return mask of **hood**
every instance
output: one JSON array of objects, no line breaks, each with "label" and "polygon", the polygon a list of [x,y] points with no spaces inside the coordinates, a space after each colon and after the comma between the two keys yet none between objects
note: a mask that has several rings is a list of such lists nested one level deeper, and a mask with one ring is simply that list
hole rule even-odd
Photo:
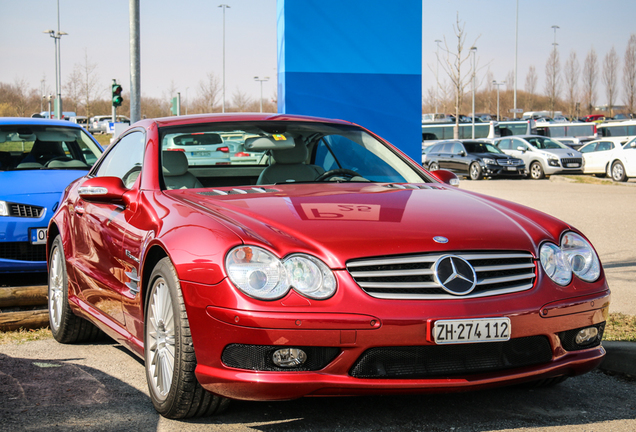
[{"label": "hood", "polygon": [[496,153],[488,152],[484,152],[482,153],[470,153],[473,155],[480,158],[503,159],[510,159],[511,157],[505,154]]},{"label": "hood", "polygon": [[577,151],[570,148],[560,148],[558,149],[539,149],[536,151],[543,152],[552,154],[560,158],[570,158],[574,157],[578,158],[582,157],[581,153]]},{"label": "hood", "polygon": [[28,170],[0,171],[0,200],[5,200],[11,202],[25,203],[20,197],[38,194],[53,194],[60,195],[69,184],[74,180],[85,175],[88,170],[43,170]]},{"label": "hood", "polygon": [[[562,222],[545,214],[520,205],[441,185],[410,185],[417,189],[399,189],[391,184],[307,184],[268,186],[259,189],[241,188],[241,192],[219,195],[212,191],[173,190],[165,193],[224,223],[247,244],[263,245],[282,256],[295,252],[306,252],[320,257],[333,268],[343,268],[346,261],[355,258],[427,252],[481,250],[516,251],[528,251],[536,255],[540,242],[547,239],[558,243],[559,236],[568,226]],[[446,237],[449,241],[444,244],[433,241],[436,236]]]}]

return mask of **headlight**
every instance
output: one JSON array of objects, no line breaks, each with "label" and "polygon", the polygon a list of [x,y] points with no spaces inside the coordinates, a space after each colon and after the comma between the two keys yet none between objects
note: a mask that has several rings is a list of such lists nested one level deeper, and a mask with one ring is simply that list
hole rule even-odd
[{"label": "headlight", "polygon": [[283,297],[289,290],[285,268],[280,260],[275,256],[269,252],[261,248],[248,246],[241,246],[231,250],[227,255],[225,264],[228,275],[233,284],[247,295],[260,299],[267,300],[272,300]]},{"label": "headlight", "polygon": [[485,164],[494,165],[496,164],[496,161],[494,159],[488,158],[484,158],[482,159]]},{"label": "headlight", "polygon": [[274,300],[285,296],[292,288],[302,295],[310,298],[319,300],[331,297],[336,289],[336,279],[332,272],[323,262],[316,258],[305,254],[294,254],[282,260],[264,249],[253,246],[240,246],[233,249],[228,253],[225,263],[227,272],[231,282],[244,293],[252,297],[263,300]]},{"label": "headlight", "polygon": [[549,158],[548,160],[548,164],[551,166],[559,167],[560,165],[559,160],[554,158]]},{"label": "headlight", "polygon": [[592,282],[597,280],[600,275],[600,262],[595,252],[589,243],[579,235],[572,232],[568,232],[563,237],[561,243],[561,248],[568,258],[569,263],[573,271],[578,277],[587,282]]},{"label": "headlight", "polygon": [[561,248],[552,243],[545,243],[540,250],[540,260],[544,270],[553,281],[560,285],[564,286],[570,283],[573,273],[581,279],[587,282],[592,282],[598,279],[600,275],[600,263],[596,254],[590,244],[578,234],[568,232],[561,238]]},{"label": "headlight", "polygon": [[8,206],[6,202],[4,201],[0,201],[0,216],[8,216],[9,214],[8,210]]},{"label": "headlight", "polygon": [[290,256],[283,261],[288,275],[291,286],[302,295],[314,299],[325,299],[331,297],[335,291],[336,287],[336,281],[334,276],[330,269],[321,261],[308,255],[300,254],[296,254]]}]

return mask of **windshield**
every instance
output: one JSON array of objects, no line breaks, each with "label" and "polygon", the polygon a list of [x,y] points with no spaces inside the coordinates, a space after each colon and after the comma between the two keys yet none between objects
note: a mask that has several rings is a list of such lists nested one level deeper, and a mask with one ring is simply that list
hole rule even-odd
[{"label": "windshield", "polygon": [[500,149],[493,145],[489,143],[477,142],[464,142],[464,146],[468,153],[504,153]]},{"label": "windshield", "polygon": [[569,148],[564,145],[556,141],[549,138],[543,137],[530,137],[525,139],[538,149],[552,149]]},{"label": "windshield", "polygon": [[314,122],[266,122],[244,122],[201,124],[164,128],[160,130],[162,149],[163,180],[166,189],[177,189],[197,187],[243,186],[294,183],[308,183],[328,181],[406,183],[419,183],[431,181],[390,147],[356,126],[318,123]]},{"label": "windshield", "polygon": [[82,129],[59,126],[33,125],[1,125],[0,130],[0,171],[19,170],[60,169],[88,170],[101,155],[102,151]]}]

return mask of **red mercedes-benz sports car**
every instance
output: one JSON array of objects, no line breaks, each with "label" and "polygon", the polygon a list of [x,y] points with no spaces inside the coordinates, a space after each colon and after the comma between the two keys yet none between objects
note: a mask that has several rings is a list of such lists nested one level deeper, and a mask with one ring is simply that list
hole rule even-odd
[{"label": "red mercedes-benz sports car", "polygon": [[[378,136],[357,125],[343,121],[286,115],[234,114],[145,119],[133,125],[111,145],[86,176],[70,184],[48,230],[50,326],[56,340],[65,343],[87,341],[104,332],[144,359],[152,403],[161,414],[174,419],[220,412],[230,399],[279,400],[310,396],[381,394],[461,391],[528,382],[547,386],[596,368],[605,354],[601,341],[611,296],[598,256],[584,235],[568,224],[530,208],[458,189],[456,176],[446,171],[428,172]],[[208,157],[210,141],[217,152],[232,149],[228,158]]]}]

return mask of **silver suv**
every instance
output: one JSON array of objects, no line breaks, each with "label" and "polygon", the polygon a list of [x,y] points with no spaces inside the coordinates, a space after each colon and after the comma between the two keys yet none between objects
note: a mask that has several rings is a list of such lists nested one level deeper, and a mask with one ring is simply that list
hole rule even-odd
[{"label": "silver suv", "polygon": [[583,159],[581,153],[553,139],[547,137],[535,135],[522,135],[496,139],[495,144],[505,153],[516,158],[522,159],[529,171],[529,176],[533,179],[541,179],[548,175],[560,173],[576,174],[583,172]]}]

